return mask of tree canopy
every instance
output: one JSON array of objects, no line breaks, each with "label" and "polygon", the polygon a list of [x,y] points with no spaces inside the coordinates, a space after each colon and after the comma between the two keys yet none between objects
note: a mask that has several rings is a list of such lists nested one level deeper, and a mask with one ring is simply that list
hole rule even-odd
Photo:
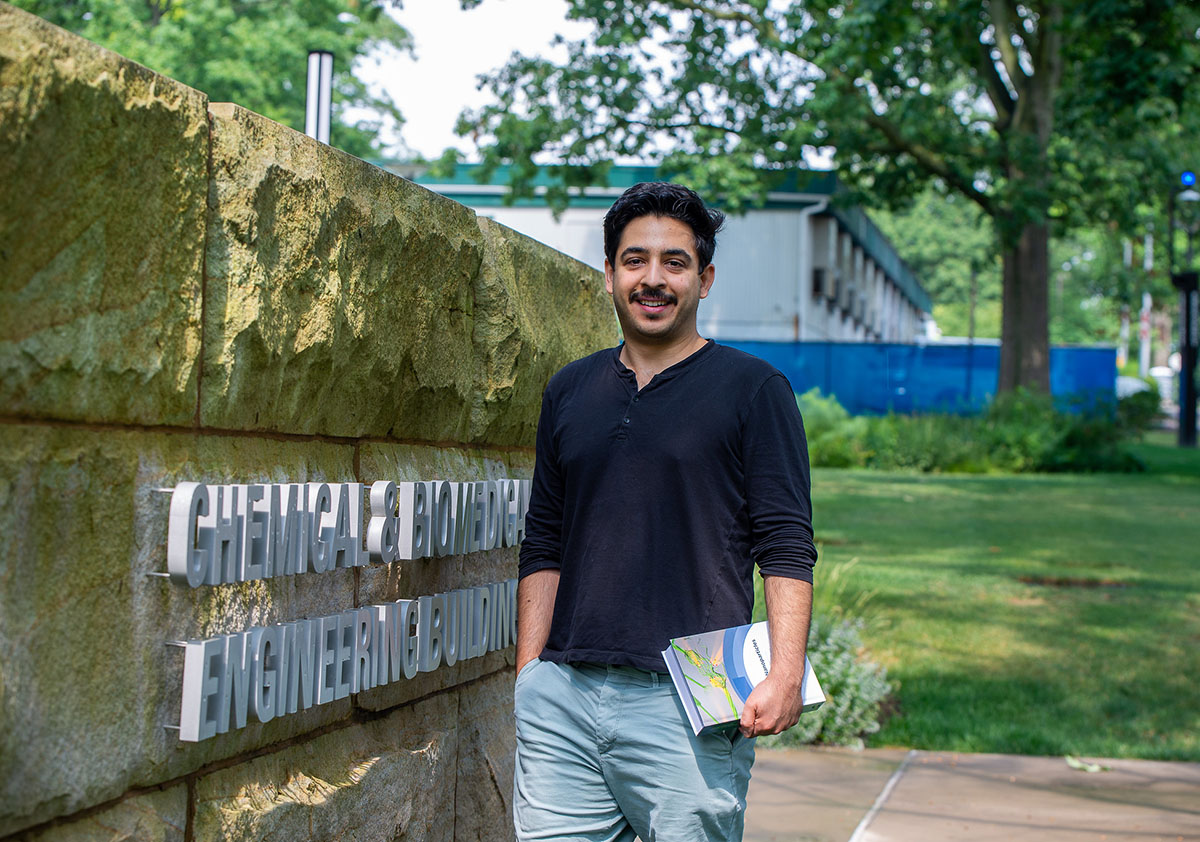
[{"label": "tree canopy", "polygon": [[[393,101],[370,91],[352,72],[353,62],[381,44],[408,50],[412,46],[408,32],[386,14],[383,0],[280,0],[271,3],[252,0],[13,0],[17,6],[208,94],[215,101],[231,101],[299,130],[304,128],[307,58],[310,48],[333,52],[335,69],[331,144],[361,156],[372,151],[382,121],[403,122]],[[378,117],[349,123],[346,116],[351,109],[367,109]]]},{"label": "tree canopy", "polygon": [[603,181],[608,163],[625,157],[652,162],[729,208],[760,201],[777,173],[805,165],[818,150],[831,150],[838,174],[860,200],[872,206],[902,206],[930,187],[958,195],[978,208],[994,227],[1003,281],[1001,387],[1048,387],[1050,231],[1102,218],[1126,221],[1138,203],[1128,191],[1165,182],[1161,150],[1138,157],[1139,130],[1148,134],[1178,118],[1182,105],[1194,92],[1200,61],[1196,38],[1200,12],[1184,0],[905,0],[629,0],[570,0],[570,17],[595,23],[590,38],[570,45],[566,62],[514,55],[505,67],[483,80],[495,103],[461,117],[459,129],[479,139],[485,169],[510,163],[515,194],[529,191],[535,162],[559,163],[562,186],[547,198],[566,202],[572,188]]}]

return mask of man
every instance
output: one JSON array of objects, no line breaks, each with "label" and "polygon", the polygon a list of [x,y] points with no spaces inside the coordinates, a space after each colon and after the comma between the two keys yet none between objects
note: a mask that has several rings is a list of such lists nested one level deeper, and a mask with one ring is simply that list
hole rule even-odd
[{"label": "man", "polygon": [[[724,217],[683,186],[647,182],[626,190],[605,216],[605,275],[623,333],[624,344],[571,363],[554,376],[546,389],[537,435],[536,464],[519,569],[516,709],[517,731],[514,813],[519,840],[740,840],[755,735],[784,731],[798,720],[815,557],[811,526],[807,450],[801,421],[788,380],[767,363],[698,335],[697,306],[714,284],[713,250]],[[694,736],[659,654],[672,638],[750,622],[755,563],[764,577],[773,669],[747,700],[738,732]]]}]

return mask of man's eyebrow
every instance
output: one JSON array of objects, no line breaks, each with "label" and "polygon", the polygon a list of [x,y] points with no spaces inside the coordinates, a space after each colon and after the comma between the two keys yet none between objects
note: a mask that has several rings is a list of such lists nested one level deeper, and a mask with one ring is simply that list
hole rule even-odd
[{"label": "man's eyebrow", "polygon": [[[649,254],[649,249],[643,246],[635,246],[626,247],[621,253],[619,257],[623,259],[631,255],[644,256]],[[681,248],[665,249],[662,254],[668,257],[681,257],[685,258],[690,262],[692,258],[691,254],[687,249]]]}]

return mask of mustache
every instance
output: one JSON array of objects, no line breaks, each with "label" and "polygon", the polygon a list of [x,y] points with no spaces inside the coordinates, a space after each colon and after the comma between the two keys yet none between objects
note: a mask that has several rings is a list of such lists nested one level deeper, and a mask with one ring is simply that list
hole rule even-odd
[{"label": "mustache", "polygon": [[664,290],[636,290],[630,293],[629,299],[631,303],[636,303],[640,301],[660,301],[672,304],[677,302],[677,298],[674,294]]}]

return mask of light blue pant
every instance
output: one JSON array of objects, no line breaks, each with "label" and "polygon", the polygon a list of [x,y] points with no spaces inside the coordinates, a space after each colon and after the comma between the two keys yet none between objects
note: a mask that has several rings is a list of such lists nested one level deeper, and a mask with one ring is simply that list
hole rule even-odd
[{"label": "light blue pant", "polygon": [[537,840],[576,840],[590,842],[629,842],[637,836],[646,842],[730,841],[742,839],[745,801],[754,755],[753,743],[734,732],[694,736],[668,675],[619,666],[563,665],[536,659],[525,666],[517,677],[515,695],[517,738],[514,797],[514,817],[518,842]]}]

